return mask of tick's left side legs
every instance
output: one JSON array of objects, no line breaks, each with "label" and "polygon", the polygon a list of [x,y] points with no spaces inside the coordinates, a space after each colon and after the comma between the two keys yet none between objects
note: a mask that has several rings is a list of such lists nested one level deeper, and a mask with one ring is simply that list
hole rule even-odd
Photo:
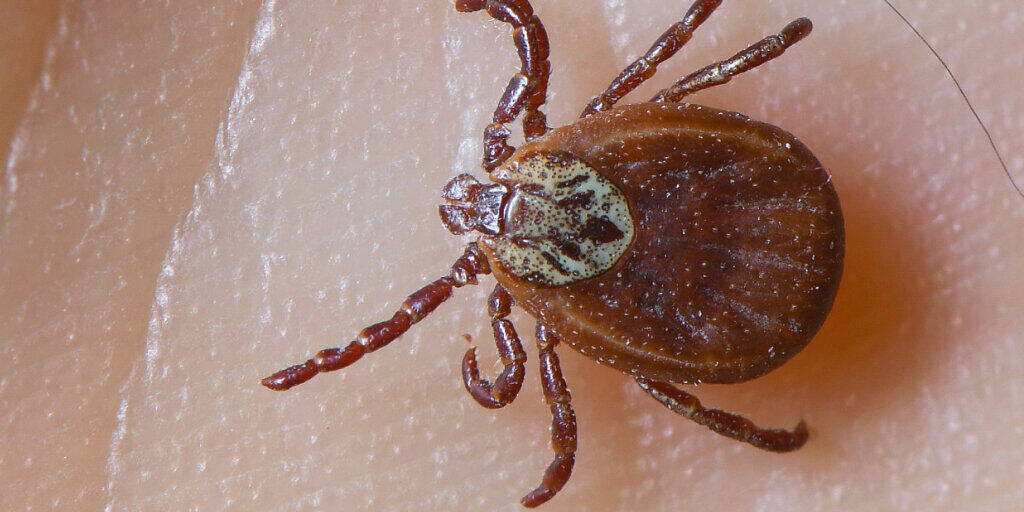
[{"label": "tick's left side legs", "polygon": [[539,109],[545,102],[550,70],[548,37],[540,19],[535,15],[528,0],[455,0],[455,7],[460,12],[470,12],[484,10],[494,19],[512,25],[514,41],[521,64],[520,72],[513,76],[506,88],[493,115],[492,123],[485,128],[483,167],[489,171],[497,167],[511,155],[515,149],[507,143],[510,133],[505,124],[513,121],[524,111],[523,128],[526,139],[531,140],[547,132],[546,117]]},{"label": "tick's left side legs", "polygon": [[783,54],[785,50],[808,35],[812,29],[812,23],[806,18],[800,18],[788,24],[779,34],[767,37],[752,45],[728,59],[707,66],[683,78],[671,87],[660,92],[649,101],[656,102],[679,102],[683,97],[703,89],[726,83],[734,76],[763,64]]},{"label": "tick's left side legs", "polygon": [[803,446],[809,434],[802,420],[792,431],[761,428],[742,416],[715,409],[705,409],[696,397],[679,389],[670,383],[637,378],[640,387],[669,409],[702,425],[720,434],[752,445],[759,448],[775,452],[787,452],[796,450]]},{"label": "tick's left side legs", "polygon": [[398,311],[389,319],[364,328],[348,346],[323,349],[304,363],[291,366],[261,380],[262,385],[274,390],[282,391],[307,381],[320,373],[339,370],[353,364],[367,354],[382,348],[398,338],[414,324],[426,317],[451,296],[454,288],[477,283],[477,274],[490,274],[490,267],[485,255],[475,242],[468,244],[462,256],[458,258],[447,275],[436,280],[407,297]]},{"label": "tick's left side legs", "polygon": [[577,429],[575,413],[571,405],[571,397],[561,373],[558,357],[554,350],[559,341],[554,334],[541,324],[537,326],[537,343],[539,352],[540,370],[545,399],[549,405],[552,414],[551,443],[555,456],[544,475],[541,483],[534,491],[520,499],[523,505],[530,508],[536,507],[550,500],[564,485],[570,477],[574,463],[577,444]]}]

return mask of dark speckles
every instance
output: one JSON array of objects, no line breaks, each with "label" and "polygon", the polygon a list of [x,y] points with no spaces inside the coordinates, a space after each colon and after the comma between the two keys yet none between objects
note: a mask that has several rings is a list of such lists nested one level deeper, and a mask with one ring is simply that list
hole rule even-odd
[{"label": "dark speckles", "polygon": [[555,204],[559,207],[565,209],[578,209],[587,210],[591,209],[595,193],[593,190],[586,190],[586,191],[575,193],[563,199],[558,200]]},{"label": "dark speckles", "polygon": [[[526,194],[535,195],[539,196],[545,194],[545,188],[542,184],[534,183],[524,183],[518,185],[518,190]],[[545,172],[540,174],[546,174]]]},{"label": "dark speckles", "polygon": [[579,175],[570,179],[558,182],[555,185],[555,187],[560,189],[569,188],[574,188],[589,181],[591,178],[587,175]]},{"label": "dark speckles", "polygon": [[557,240],[555,243],[563,255],[574,261],[579,261],[583,259],[583,255],[578,244],[565,240]]},{"label": "dark speckles", "polygon": [[606,244],[623,238],[624,234],[614,223],[603,217],[591,217],[585,224],[580,233],[583,238],[590,240],[598,244]]},{"label": "dark speckles", "polygon": [[[559,273],[564,276],[569,276],[573,275],[573,272],[562,265],[561,260],[549,251],[540,251],[541,257]],[[577,258],[570,258],[577,261],[580,256],[578,247],[575,247],[574,252]]]}]

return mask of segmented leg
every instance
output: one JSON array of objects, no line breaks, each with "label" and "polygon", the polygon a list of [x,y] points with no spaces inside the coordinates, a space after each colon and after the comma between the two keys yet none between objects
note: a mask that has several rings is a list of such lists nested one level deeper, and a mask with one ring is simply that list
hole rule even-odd
[{"label": "segmented leg", "polygon": [[475,243],[471,243],[453,265],[449,274],[436,280],[412,294],[404,301],[401,308],[390,319],[364,328],[353,342],[343,348],[330,348],[322,350],[303,364],[298,364],[277,372],[261,381],[264,386],[274,390],[284,390],[307,381],[319,373],[341,369],[357,361],[365,354],[380,349],[407,331],[412,325],[425,317],[451,296],[453,289],[469,284],[476,284],[476,275],[490,273],[490,268],[486,257]]},{"label": "segmented leg", "polygon": [[707,19],[714,10],[721,4],[722,0],[696,0],[681,20],[666,30],[644,55],[623,70],[604,92],[594,97],[585,108],[580,117],[582,118],[610,108],[619,100],[655,74],[657,65],[668,59],[690,40],[694,30]]},{"label": "segmented leg", "polygon": [[778,34],[767,37],[752,45],[728,59],[707,66],[683,78],[671,87],[660,92],[649,101],[658,102],[678,102],[684,97],[697,91],[729,82],[733,76],[763,64],[783,54],[786,49],[805,37],[812,31],[812,22],[806,18],[800,18],[790,23]]},{"label": "segmented leg", "polygon": [[715,409],[705,409],[696,397],[679,389],[670,383],[637,378],[640,387],[669,409],[724,436],[748,443],[759,448],[775,452],[788,452],[798,449],[804,445],[808,437],[807,425],[802,421],[791,431],[759,428],[749,420],[738,415]]},{"label": "segmented leg", "polygon": [[554,349],[559,341],[555,334],[542,325],[538,323],[537,336],[542,384],[546,401],[549,405],[552,415],[551,433],[553,450],[555,454],[554,459],[545,472],[540,485],[534,491],[520,499],[523,505],[530,508],[536,507],[551,499],[564,485],[570,477],[574,463],[577,444],[577,430],[575,413],[571,405],[571,397],[561,373],[558,357]]},{"label": "segmented leg", "polygon": [[489,171],[503,163],[515,149],[507,143],[510,133],[505,124],[512,122],[524,111],[523,126],[526,139],[531,140],[547,132],[546,117],[539,109],[545,102],[550,71],[548,38],[540,19],[535,15],[528,0],[456,0],[455,7],[459,12],[471,12],[485,9],[493,19],[512,25],[514,41],[521,64],[521,69],[509,82],[495,110],[491,124],[484,131],[484,148],[483,167]]},{"label": "segmented leg", "polygon": [[499,283],[494,289],[488,301],[488,309],[498,353],[504,367],[494,384],[480,377],[474,348],[469,349],[463,358],[462,371],[464,385],[471,396],[483,407],[495,409],[507,405],[515,399],[521,388],[525,374],[526,355],[514,326],[506,317],[510,314],[513,298]]}]

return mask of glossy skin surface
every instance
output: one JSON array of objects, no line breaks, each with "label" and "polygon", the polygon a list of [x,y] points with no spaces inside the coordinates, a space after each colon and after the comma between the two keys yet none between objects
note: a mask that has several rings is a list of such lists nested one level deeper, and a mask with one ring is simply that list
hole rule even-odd
[{"label": "glossy skin surface", "polygon": [[[473,333],[484,374],[497,372],[485,305],[493,279],[463,289],[399,341],[355,366],[286,393],[270,394],[252,385],[253,378],[328,344],[346,341],[369,322],[390,314],[408,292],[444,273],[470,237],[450,237],[434,216],[437,191],[456,173],[477,168],[480,130],[515,63],[502,25],[451,12],[445,2],[368,5],[360,2],[201,3],[31,1],[4,3],[11,32],[39,42],[37,49],[5,45],[4,60],[38,65],[25,75],[24,95],[3,94],[5,201],[3,259],[4,377],[3,510],[258,510],[380,512],[517,511],[516,496],[533,485],[547,460],[547,407],[540,399],[536,357],[526,313],[515,309],[529,357],[522,399],[498,412],[482,410],[464,394],[458,373],[465,332]],[[804,14],[816,22],[815,34],[771,65],[693,98],[792,130],[832,170],[846,220],[848,245],[842,286],[832,313],[815,340],[782,368],[745,384],[688,386],[707,403],[740,411],[765,424],[785,426],[804,416],[814,429],[801,451],[778,457],[706,432],[655,403],[628,378],[564,347],[559,353],[580,422],[580,449],[572,481],[543,512],[594,510],[842,510],[1019,511],[1024,501],[1020,470],[1024,454],[1024,369],[1020,320],[1024,315],[1024,208],[941,66],[883,3],[795,0],[756,2],[727,1],[678,56],[659,69],[657,82],[624,100],[641,102],[662,85]],[[1024,178],[1024,101],[1015,72],[1024,56],[1013,50],[1024,38],[1020,1],[896,3],[950,64],[1020,178]],[[554,126],[572,123],[585,105],[688,1],[534,1],[552,37],[553,100],[545,110]],[[61,7],[62,18],[33,23],[17,5]],[[217,134],[239,141],[229,154],[218,152]],[[243,82],[242,60],[256,72]],[[4,66],[6,79],[23,66]]]},{"label": "glossy skin surface", "polygon": [[[578,156],[623,191],[629,200],[636,229],[635,240],[612,268],[600,276],[555,287],[527,283],[498,265],[492,265],[496,277],[526,309],[583,354],[635,376],[677,382],[737,382],[760,376],[786,361],[812,339],[831,308],[842,271],[844,232],[839,203],[828,174],[806,147],[785,131],[738,114],[695,105],[646,103],[626,106],[581,120],[521,147],[507,166],[530,153],[567,151]],[[501,168],[492,179],[502,183]],[[489,235],[480,244],[487,252]]]}]

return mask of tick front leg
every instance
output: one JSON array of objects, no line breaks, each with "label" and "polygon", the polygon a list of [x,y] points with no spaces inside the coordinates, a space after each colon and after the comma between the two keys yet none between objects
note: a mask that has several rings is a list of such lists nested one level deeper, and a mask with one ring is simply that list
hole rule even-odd
[{"label": "tick front leg", "polygon": [[391,318],[365,328],[359,334],[356,339],[344,348],[330,348],[322,350],[304,363],[291,366],[261,380],[262,385],[274,390],[285,390],[309,380],[319,373],[342,369],[358,360],[367,353],[380,349],[403,334],[414,324],[423,319],[451,296],[453,289],[469,284],[476,284],[476,275],[490,273],[490,268],[486,257],[474,242],[467,246],[464,253],[453,265],[448,275],[436,280],[407,297],[402,306]]},{"label": "tick front leg", "polygon": [[690,40],[695,29],[707,19],[714,10],[721,4],[722,0],[696,0],[681,20],[670,27],[650,48],[645,54],[630,65],[612,82],[604,92],[594,97],[585,108],[580,117],[587,117],[595,113],[609,109],[619,100],[655,74],[658,65],[668,59]]},{"label": "tick front leg", "polygon": [[524,135],[528,141],[547,133],[546,117],[539,109],[545,102],[550,70],[548,37],[540,19],[535,14],[528,0],[455,0],[455,7],[460,12],[472,12],[485,9],[493,19],[512,25],[514,41],[521,64],[520,72],[513,76],[506,88],[493,115],[492,123],[484,130],[484,150],[483,167],[489,171],[497,167],[511,155],[515,149],[507,143],[510,133],[505,124],[513,121],[525,111],[523,122]]},{"label": "tick front leg", "polygon": [[656,102],[678,102],[684,97],[697,91],[726,83],[734,76],[763,64],[783,54],[785,50],[808,35],[812,29],[812,22],[806,18],[800,18],[788,24],[780,33],[765,38],[728,59],[712,64],[685,77],[671,87],[660,92],[649,101]]},{"label": "tick front leg", "polygon": [[494,384],[480,377],[474,348],[469,349],[463,358],[462,371],[464,385],[471,396],[482,406],[493,409],[504,407],[513,401],[520,391],[525,374],[526,354],[513,324],[506,318],[510,313],[513,302],[511,295],[499,284],[494,289],[488,301],[488,309],[498,353],[504,367]]},{"label": "tick front leg", "polygon": [[672,411],[703,425],[720,434],[752,445],[759,448],[775,452],[787,452],[796,450],[804,445],[808,437],[808,432],[805,424],[802,420],[792,431],[761,428],[742,416],[715,409],[705,409],[696,397],[679,389],[670,383],[636,378],[640,387]]},{"label": "tick front leg", "polygon": [[571,397],[561,372],[558,357],[554,349],[559,341],[555,334],[539,323],[537,329],[537,341],[539,352],[540,370],[545,400],[549,405],[552,415],[551,435],[552,439],[551,443],[555,456],[542,478],[542,483],[533,491],[521,499],[521,503],[528,508],[534,508],[550,500],[564,485],[570,477],[574,463],[577,444],[577,429],[575,413],[571,405]]}]

